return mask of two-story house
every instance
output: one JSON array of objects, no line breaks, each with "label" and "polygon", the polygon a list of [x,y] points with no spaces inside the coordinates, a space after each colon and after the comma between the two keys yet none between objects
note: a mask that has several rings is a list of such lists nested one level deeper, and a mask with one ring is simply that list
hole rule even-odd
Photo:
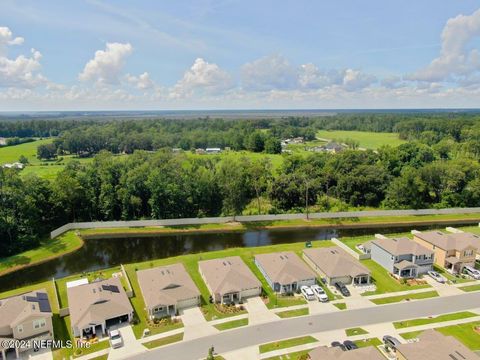
[{"label": "two-story house", "polygon": [[371,241],[371,259],[379,264],[392,274],[399,278],[415,278],[422,274],[432,270],[434,261],[434,252],[430,249],[405,237],[399,238],[384,238]]},{"label": "two-story house", "polygon": [[465,266],[474,266],[477,252],[480,252],[480,237],[474,234],[465,232],[457,233],[445,233],[438,231],[431,231],[427,232],[414,232],[414,241],[434,251],[435,255],[435,263],[453,273],[461,273]]},{"label": "two-story house", "polygon": [[33,292],[0,300],[0,351],[3,359],[6,359],[6,353],[10,351],[15,351],[17,359],[19,356],[19,352],[27,349],[11,348],[7,346],[8,340],[53,340],[52,312],[47,293],[44,289]]}]

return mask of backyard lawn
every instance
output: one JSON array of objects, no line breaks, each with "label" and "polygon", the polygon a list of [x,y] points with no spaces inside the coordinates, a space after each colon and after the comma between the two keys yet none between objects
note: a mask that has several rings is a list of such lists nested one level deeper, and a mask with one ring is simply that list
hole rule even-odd
[{"label": "backyard lawn", "polygon": [[439,296],[437,292],[435,291],[428,291],[426,292],[416,293],[404,295],[379,298],[370,300],[371,301],[377,305],[387,304],[399,302],[405,300],[413,300],[430,298]]},{"label": "backyard lawn", "polygon": [[305,344],[318,342],[318,340],[311,336],[305,336],[274,342],[268,343],[260,345],[259,348],[260,353],[264,353],[277,350],[283,349]]},{"label": "backyard lawn", "polygon": [[461,312],[449,314],[442,315],[434,317],[422,318],[408,320],[404,321],[394,322],[393,324],[396,329],[406,328],[409,327],[435,323],[448,321],[461,319],[478,316],[477,314],[471,312],[465,311],[466,312]]}]

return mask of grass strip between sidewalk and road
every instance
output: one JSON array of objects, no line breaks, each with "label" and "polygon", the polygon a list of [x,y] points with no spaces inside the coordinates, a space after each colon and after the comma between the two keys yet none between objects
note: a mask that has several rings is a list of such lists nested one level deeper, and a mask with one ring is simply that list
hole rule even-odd
[{"label": "grass strip between sidewalk and road", "polygon": [[302,336],[304,337],[299,337],[263,344],[259,346],[259,352],[264,353],[292,347],[317,342],[318,340],[311,336]]},{"label": "grass strip between sidewalk and road", "polygon": [[357,327],[357,328],[344,329],[347,336],[354,336],[359,335],[368,334],[368,331],[367,331],[362,328]]},{"label": "grass strip between sidewalk and road", "polygon": [[439,296],[437,292],[435,291],[430,291],[426,292],[416,293],[411,294],[396,296],[392,296],[375,299],[371,299],[370,302],[371,301],[377,305],[380,305],[394,303],[406,300],[406,301],[430,298]]},{"label": "grass strip between sidewalk and road", "polygon": [[304,316],[309,314],[309,308],[300,308],[302,309],[288,310],[280,312],[278,312],[275,314],[281,318],[289,318],[293,317]]},{"label": "grass strip between sidewalk and road", "polygon": [[410,327],[442,322],[463,319],[471,317],[479,316],[479,315],[471,312],[465,311],[466,312],[461,312],[442,315],[434,317],[420,318],[403,321],[394,322],[393,324],[396,329],[400,329]]},{"label": "grass strip between sidewalk and road", "polygon": [[460,290],[467,292],[480,291],[480,284],[476,284],[478,285],[472,285],[463,287],[459,287]]},{"label": "grass strip between sidewalk and road", "polygon": [[333,305],[339,309],[340,310],[345,310],[347,307],[346,303],[341,302],[339,303],[334,303]]},{"label": "grass strip between sidewalk and road", "polygon": [[231,329],[248,325],[249,321],[248,318],[243,319],[235,320],[214,325],[215,328],[221,331],[227,330]]},{"label": "grass strip between sidewalk and road", "polygon": [[148,342],[142,343],[142,345],[149,349],[150,349],[166,345],[177,342],[182,341],[184,336],[184,332],[177,334],[161,338]]}]

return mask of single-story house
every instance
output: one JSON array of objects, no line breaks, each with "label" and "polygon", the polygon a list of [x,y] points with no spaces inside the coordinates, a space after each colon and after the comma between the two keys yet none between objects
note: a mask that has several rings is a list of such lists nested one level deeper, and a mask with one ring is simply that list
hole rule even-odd
[{"label": "single-story house", "polygon": [[328,284],[332,285],[337,282],[348,284],[352,283],[357,285],[364,284],[370,284],[371,276],[370,270],[363,265],[356,259],[338,246],[331,246],[333,247],[312,248],[303,250],[303,257],[308,264],[319,274],[327,279]]},{"label": "single-story house", "polygon": [[99,333],[105,334],[110,327],[125,322],[131,322],[133,315],[133,309],[119,278],[110,278],[112,279],[103,280],[67,288],[67,293],[72,331],[75,337],[83,338]]},{"label": "single-story house", "polygon": [[314,349],[308,353],[307,359],[312,360],[385,360],[385,358],[374,346],[369,346],[353,350],[348,351],[344,351],[338,347],[333,347],[321,346]]},{"label": "single-story house", "polygon": [[225,304],[242,301],[246,298],[260,295],[262,290],[261,283],[242,260],[239,256],[234,256],[223,258],[199,261],[199,271],[209,290],[212,297],[215,302]]},{"label": "single-story house", "polygon": [[316,275],[295,253],[291,252],[281,252],[255,255],[254,261],[257,266],[265,278],[269,285],[275,292],[282,293],[288,293],[298,291],[302,285],[310,286],[316,283]]},{"label": "single-story house", "polygon": [[182,264],[178,263],[172,265],[137,271],[138,282],[145,302],[147,312],[151,318],[176,315],[178,311],[187,308],[200,305],[200,292],[187,272]]},{"label": "single-story house", "polygon": [[398,345],[396,348],[397,359],[402,360],[427,360],[431,359],[438,360],[477,360],[480,358],[476,354],[452,336],[446,336],[435,330],[426,330],[418,336],[419,341]]},{"label": "single-story house", "polygon": [[19,347],[13,348],[9,347],[5,341],[20,340],[53,340],[52,312],[48,296],[44,289],[0,300],[0,352],[2,359],[6,359],[6,353],[10,351],[15,351],[17,359],[19,357],[19,353],[28,349]]},{"label": "single-story house", "polygon": [[414,232],[413,236],[414,241],[435,252],[435,263],[453,273],[460,273],[465,266],[474,266],[476,257],[476,253],[480,253],[480,236],[468,232],[450,233],[447,234],[439,231],[430,231],[426,232]]},{"label": "single-story house", "polygon": [[405,237],[399,238],[387,238],[377,239],[371,242],[371,259],[379,264],[392,274],[399,278],[415,278],[433,269],[434,257],[434,252],[426,247]]}]

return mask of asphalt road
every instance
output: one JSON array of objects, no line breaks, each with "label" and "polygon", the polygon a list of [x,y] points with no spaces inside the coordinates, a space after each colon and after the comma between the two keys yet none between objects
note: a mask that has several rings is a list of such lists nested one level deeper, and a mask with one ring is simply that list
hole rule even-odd
[{"label": "asphalt road", "polygon": [[480,307],[480,293],[466,293],[466,294],[415,301],[410,303],[400,303],[355,310],[349,310],[282,320],[228,331],[205,337],[173,344],[140,355],[136,355],[134,359],[145,360],[195,360],[206,357],[209,347],[213,345],[217,353],[223,353],[258,344],[325,331],[349,328],[377,323],[390,322],[414,318],[468,310]]}]

